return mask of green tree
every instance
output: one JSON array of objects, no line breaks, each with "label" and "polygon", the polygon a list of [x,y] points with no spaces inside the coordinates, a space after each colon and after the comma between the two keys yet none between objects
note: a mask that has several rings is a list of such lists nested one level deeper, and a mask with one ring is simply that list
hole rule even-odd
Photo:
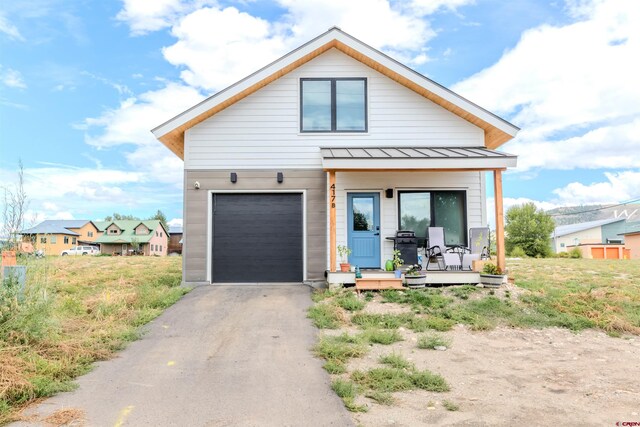
[{"label": "green tree", "polygon": [[506,214],[505,237],[505,244],[508,254],[516,247],[520,247],[527,255],[532,257],[541,256],[549,256],[551,249],[551,235],[555,227],[552,217],[542,210],[538,210],[533,203],[524,203],[526,204],[510,207]]},{"label": "green tree", "polygon": [[168,225],[167,219],[164,213],[160,210],[158,210],[155,215],[154,215],[147,219],[152,220],[159,220],[165,228],[166,229],[168,230],[169,226]]},{"label": "green tree", "polygon": [[133,215],[125,215],[117,213],[113,213],[113,214],[114,215],[106,216],[104,220],[106,221],[127,220],[139,220],[141,219]]}]

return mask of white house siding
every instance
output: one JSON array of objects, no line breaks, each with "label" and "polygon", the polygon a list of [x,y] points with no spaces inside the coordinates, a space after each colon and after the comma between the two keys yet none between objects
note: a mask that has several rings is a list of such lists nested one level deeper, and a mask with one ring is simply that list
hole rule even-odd
[{"label": "white house siding", "polygon": [[[480,172],[336,172],[336,223],[337,245],[346,245],[347,237],[347,193],[354,192],[380,192],[381,227],[380,234],[382,247],[381,252],[381,264],[392,257],[393,242],[385,239],[394,235],[398,227],[398,205],[397,190],[406,190],[424,189],[433,190],[465,190],[467,197],[467,228],[486,226],[487,222],[484,197],[484,173]],[[389,188],[394,189],[394,197],[390,199],[385,198],[384,190]],[[327,267],[329,262],[327,257]]]},{"label": "white house siding", "polygon": [[[196,170],[242,168],[247,169],[292,168],[321,168],[320,146],[484,146],[484,134],[482,130],[403,86],[335,49],[332,49],[185,132],[185,170]],[[367,77],[368,105],[368,133],[338,133],[302,134],[299,129],[300,111],[299,80],[305,77]]]}]

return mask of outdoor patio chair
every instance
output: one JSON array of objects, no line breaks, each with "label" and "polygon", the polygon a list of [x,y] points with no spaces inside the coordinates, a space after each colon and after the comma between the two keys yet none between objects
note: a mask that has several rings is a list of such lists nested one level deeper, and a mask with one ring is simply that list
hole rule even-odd
[{"label": "outdoor patio chair", "polygon": [[490,259],[490,229],[487,227],[478,227],[476,228],[470,228],[469,233],[469,241],[470,243],[469,248],[464,248],[464,252],[462,255],[462,270],[472,270],[472,262],[475,260]]},{"label": "outdoor patio chair", "polygon": [[445,243],[443,227],[428,227],[427,232],[427,238],[425,242],[425,254],[427,259],[427,263],[425,268],[427,271],[432,260],[436,261],[439,270],[459,270],[461,267],[461,258],[459,254],[452,252],[452,249],[446,247]]}]

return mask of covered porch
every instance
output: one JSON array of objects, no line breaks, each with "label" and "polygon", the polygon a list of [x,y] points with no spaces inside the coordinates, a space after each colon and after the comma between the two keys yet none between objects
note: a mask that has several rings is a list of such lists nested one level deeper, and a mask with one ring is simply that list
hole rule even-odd
[{"label": "covered porch", "polygon": [[[493,173],[495,201],[497,265],[503,269],[505,264],[502,194],[502,172],[516,165],[516,157],[481,147],[395,147],[355,148],[322,148],[323,167],[328,177],[328,207],[329,245],[327,267],[329,281],[350,279],[350,276],[339,277],[337,246],[347,246],[354,252],[348,257],[352,265],[359,265],[366,275],[388,274],[383,271],[385,260],[392,258],[394,246],[392,238],[397,230],[409,229],[415,232],[422,247],[427,227],[444,227],[446,245],[469,246],[468,231],[470,227],[486,227],[488,221],[486,209],[485,173]],[[478,273],[467,271],[433,271],[429,270],[427,283],[478,283]]]}]

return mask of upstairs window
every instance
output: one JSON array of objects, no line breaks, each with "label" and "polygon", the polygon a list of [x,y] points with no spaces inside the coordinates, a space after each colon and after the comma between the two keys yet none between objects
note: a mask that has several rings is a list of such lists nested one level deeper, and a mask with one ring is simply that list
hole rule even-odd
[{"label": "upstairs window", "polygon": [[310,78],[301,80],[301,132],[367,132],[367,87],[365,78]]}]

